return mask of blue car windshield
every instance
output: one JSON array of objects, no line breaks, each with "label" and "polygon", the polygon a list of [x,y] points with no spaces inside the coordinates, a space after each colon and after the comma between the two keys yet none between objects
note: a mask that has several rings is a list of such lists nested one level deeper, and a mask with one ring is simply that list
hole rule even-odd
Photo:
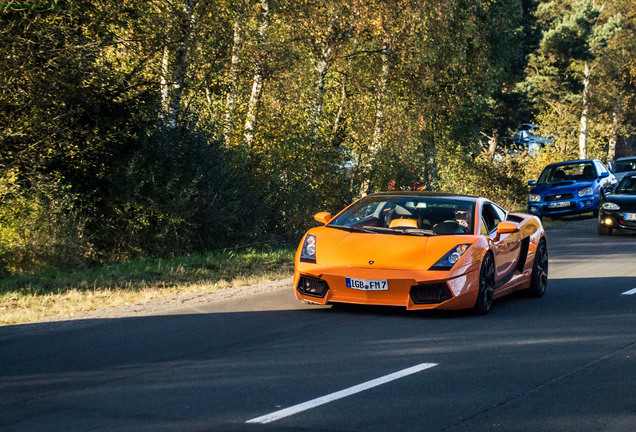
[{"label": "blue car windshield", "polygon": [[436,235],[472,234],[475,208],[475,201],[443,197],[413,196],[383,196],[369,196],[355,203],[332,220],[328,225],[330,227],[372,233],[391,234]]},{"label": "blue car windshield", "polygon": [[596,179],[596,172],[592,162],[580,162],[576,163],[552,166],[546,167],[539,178],[538,184],[549,184],[558,182],[569,181],[592,180]]},{"label": "blue car windshield", "polygon": [[625,194],[636,195],[636,175],[629,175],[624,177],[619,184],[616,189],[616,193],[621,194]]}]

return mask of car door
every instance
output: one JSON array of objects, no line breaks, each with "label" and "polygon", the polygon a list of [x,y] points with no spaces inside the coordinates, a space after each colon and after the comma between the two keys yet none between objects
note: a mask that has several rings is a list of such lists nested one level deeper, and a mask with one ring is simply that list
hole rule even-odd
[{"label": "car door", "polygon": [[498,288],[510,280],[513,276],[519,260],[521,249],[521,238],[522,236],[520,231],[514,233],[498,235],[497,230],[497,225],[506,219],[506,212],[496,205],[490,202],[485,202],[482,207],[482,222],[485,226],[494,248],[495,274],[496,284]]},{"label": "car door", "polygon": [[612,173],[605,167],[603,163],[596,159],[594,162],[595,163],[599,178],[600,178],[599,183],[599,188],[610,187],[615,186],[617,183],[616,179]]}]

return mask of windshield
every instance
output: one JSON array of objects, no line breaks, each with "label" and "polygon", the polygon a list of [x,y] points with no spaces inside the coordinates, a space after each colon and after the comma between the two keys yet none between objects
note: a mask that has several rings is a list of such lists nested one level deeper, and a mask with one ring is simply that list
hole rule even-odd
[{"label": "windshield", "polygon": [[634,160],[628,160],[618,161],[614,164],[613,168],[613,172],[619,172],[636,171],[636,159],[632,159]]},{"label": "windshield", "polygon": [[394,196],[369,196],[355,203],[329,223],[330,227],[362,232],[388,234],[434,235],[473,234],[473,226],[475,203],[471,201],[444,197]]},{"label": "windshield", "polygon": [[592,163],[593,162],[581,162],[569,164],[546,167],[539,179],[538,184],[546,184],[565,181],[594,180],[596,177],[596,172]]},{"label": "windshield", "polygon": [[616,193],[621,194],[629,194],[636,195],[636,175],[629,175],[624,177],[619,184],[616,189]]}]

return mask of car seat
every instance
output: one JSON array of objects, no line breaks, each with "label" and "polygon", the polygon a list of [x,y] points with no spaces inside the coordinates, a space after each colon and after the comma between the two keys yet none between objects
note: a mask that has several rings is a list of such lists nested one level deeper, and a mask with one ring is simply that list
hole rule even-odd
[{"label": "car seat", "polygon": [[593,179],[597,176],[596,175],[595,171],[592,165],[586,165],[584,168],[583,172],[582,179]]},{"label": "car seat", "polygon": [[554,174],[553,177],[553,181],[562,181],[566,179],[566,175],[564,171],[561,169],[557,169]]}]

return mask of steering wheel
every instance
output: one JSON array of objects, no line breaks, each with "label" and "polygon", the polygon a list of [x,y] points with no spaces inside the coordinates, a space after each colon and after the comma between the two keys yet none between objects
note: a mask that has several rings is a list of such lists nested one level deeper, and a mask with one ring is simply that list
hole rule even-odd
[{"label": "steering wheel", "polygon": [[433,225],[432,231],[436,234],[461,234],[465,233],[464,229],[461,226],[457,221],[453,220],[446,220]]}]

